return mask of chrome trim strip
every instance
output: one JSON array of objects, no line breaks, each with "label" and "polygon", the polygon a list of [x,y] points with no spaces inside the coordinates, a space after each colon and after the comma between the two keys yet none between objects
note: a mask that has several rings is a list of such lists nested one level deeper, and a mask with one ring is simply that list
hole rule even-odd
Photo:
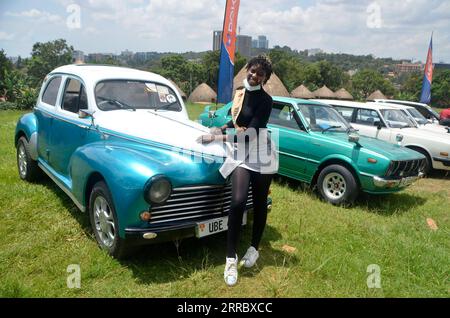
[{"label": "chrome trim strip", "polygon": [[58,185],[70,198],[75,204],[82,212],[86,212],[86,207],[81,204],[73,195],[57,178],[57,177],[52,174],[44,165],[39,162],[38,161],[38,166]]},{"label": "chrome trim strip", "polygon": [[360,172],[360,176],[361,175],[369,177],[376,177],[377,175],[370,174],[368,173]]},{"label": "chrome trim strip", "polygon": [[[173,198],[168,199],[165,203],[165,207],[172,203],[187,201],[191,201],[199,199],[213,198],[217,197],[218,198],[226,196],[231,194],[231,189],[229,190],[224,191],[217,193],[199,193],[199,195],[182,197],[176,196]],[[248,192],[248,196],[252,196],[252,192],[250,189]]]},{"label": "chrome trim strip", "polygon": [[[164,220],[152,222],[150,222],[151,224],[164,223],[162,222],[176,221],[189,219],[201,217],[201,215],[197,215],[195,216],[185,217],[181,218],[171,219]],[[222,212],[217,212],[213,213],[205,215],[205,216],[222,215]]]},{"label": "chrome trim strip", "polygon": [[420,173],[416,176],[414,176],[397,179],[392,180],[380,178],[381,177],[374,177],[373,180],[374,185],[379,188],[383,188],[389,185],[391,187],[404,187],[408,186],[417,180],[423,177],[425,175],[422,173]]},{"label": "chrome trim strip", "polygon": [[[224,201],[217,202],[212,202],[211,204],[203,205],[197,206],[199,205],[192,205],[188,207],[181,209],[175,209],[163,210],[165,209],[155,210],[151,209],[151,214],[160,216],[161,215],[168,217],[172,216],[173,215],[178,215],[176,214],[171,214],[171,212],[183,211],[184,210],[197,209],[198,211],[199,212],[208,212],[207,210],[205,211],[198,210],[198,209],[216,209],[216,207],[218,207],[222,208],[229,205],[231,202],[231,197],[227,197]],[[248,205],[248,204],[252,205],[253,204],[252,197],[250,197],[246,204]],[[194,211],[189,211],[189,213],[194,213]],[[198,203],[196,202],[191,202],[194,203]]]},{"label": "chrome trim strip", "polygon": [[283,152],[281,151],[277,151],[278,153],[286,156],[291,157],[298,159],[307,161],[318,164],[321,162],[319,161],[318,161],[311,159],[298,156],[288,153]]},{"label": "chrome trim strip", "polygon": [[[214,189],[222,189],[225,187],[222,185],[206,185],[204,186],[200,186],[186,187],[174,188],[173,191],[186,191],[197,190]],[[225,186],[226,189],[228,187],[231,188],[231,186]]]}]

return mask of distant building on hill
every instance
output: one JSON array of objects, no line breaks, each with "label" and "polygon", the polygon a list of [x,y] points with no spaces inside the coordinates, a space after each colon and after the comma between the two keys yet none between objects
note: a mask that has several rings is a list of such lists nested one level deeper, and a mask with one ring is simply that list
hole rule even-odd
[{"label": "distant building on hill", "polygon": [[268,49],[269,47],[269,42],[266,36],[264,35],[259,35],[257,39],[252,40],[252,44],[251,46],[252,48],[263,49]]},{"label": "distant building on hill", "polygon": [[[238,52],[242,55],[246,57],[250,57],[251,55],[252,41],[252,37],[251,36],[243,35],[237,35],[236,42],[236,51]],[[222,37],[222,31],[213,31],[213,51],[216,51],[221,49]]]},{"label": "distant building on hill", "polygon": [[401,64],[396,64],[394,67],[394,69],[395,73],[400,74],[405,73],[422,72],[424,69],[424,65],[421,63],[412,63],[404,61],[403,60]]},{"label": "distant building on hill", "polygon": [[72,62],[75,63],[84,63],[85,61],[84,55],[83,51],[75,50],[74,50],[72,54]]},{"label": "distant building on hill", "polygon": [[213,31],[213,51],[215,51],[220,50],[221,46],[222,38],[222,31]]},{"label": "distant building on hill", "polygon": [[435,63],[434,65],[434,69],[441,69],[450,70],[450,64],[444,63]]},{"label": "distant building on hill", "polygon": [[237,52],[246,57],[250,57],[251,55],[252,37],[250,36],[242,35],[238,35],[237,38],[236,44],[236,48]]}]

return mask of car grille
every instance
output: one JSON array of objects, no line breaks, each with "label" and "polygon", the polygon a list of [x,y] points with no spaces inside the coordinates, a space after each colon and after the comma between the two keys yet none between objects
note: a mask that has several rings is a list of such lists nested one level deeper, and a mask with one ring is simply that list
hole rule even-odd
[{"label": "car grille", "polygon": [[417,176],[421,172],[422,172],[426,162],[425,159],[418,159],[416,160],[396,161],[392,161],[386,174],[387,177],[395,177],[399,178],[402,177]]},{"label": "car grille", "polygon": [[[178,188],[173,189],[172,193],[167,201],[163,205],[151,207],[151,216],[150,224],[157,224],[165,222],[199,220],[207,218],[221,217],[227,215],[230,209],[231,195],[231,184],[220,186],[198,186]],[[252,189],[250,185],[246,208],[249,209],[253,207]]]}]

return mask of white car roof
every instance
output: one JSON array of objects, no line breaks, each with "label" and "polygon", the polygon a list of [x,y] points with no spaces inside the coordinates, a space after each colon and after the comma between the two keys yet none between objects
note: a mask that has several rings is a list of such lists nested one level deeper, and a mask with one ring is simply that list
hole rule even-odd
[{"label": "white car roof", "polygon": [[399,107],[385,103],[376,103],[372,102],[368,103],[362,102],[347,101],[341,100],[336,100],[318,99],[314,99],[314,101],[322,102],[323,103],[330,104],[338,106],[343,106],[355,108],[363,108],[376,110],[383,109],[394,109],[394,108],[398,109]]},{"label": "white car roof", "polygon": [[59,67],[53,70],[50,74],[60,73],[67,74],[71,74],[93,83],[103,80],[110,79],[130,79],[148,81],[157,82],[172,87],[169,81],[157,74],[149,72],[128,68],[124,67],[100,65],[82,64],[73,64]]},{"label": "white car roof", "polygon": [[387,103],[367,102],[367,104],[373,104],[381,106],[384,108],[387,108],[384,106],[388,106],[389,108],[406,109],[414,109],[414,107],[400,104]]},{"label": "white car roof", "polygon": [[377,102],[390,103],[395,103],[396,105],[400,104],[407,105],[415,105],[429,107],[429,105],[422,103],[408,101],[400,100],[381,99],[380,99],[376,99],[373,101]]}]

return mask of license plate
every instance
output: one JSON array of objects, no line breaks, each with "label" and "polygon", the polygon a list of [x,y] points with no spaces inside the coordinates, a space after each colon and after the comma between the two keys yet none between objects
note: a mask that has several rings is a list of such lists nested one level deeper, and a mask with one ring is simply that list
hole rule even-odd
[{"label": "license plate", "polygon": [[[228,226],[228,216],[223,217],[209,220],[202,222],[198,222],[196,226],[196,237],[200,238],[224,231],[228,230],[227,224]],[[244,226],[247,222],[247,212],[245,212],[243,218],[242,226],[243,224]]]}]

